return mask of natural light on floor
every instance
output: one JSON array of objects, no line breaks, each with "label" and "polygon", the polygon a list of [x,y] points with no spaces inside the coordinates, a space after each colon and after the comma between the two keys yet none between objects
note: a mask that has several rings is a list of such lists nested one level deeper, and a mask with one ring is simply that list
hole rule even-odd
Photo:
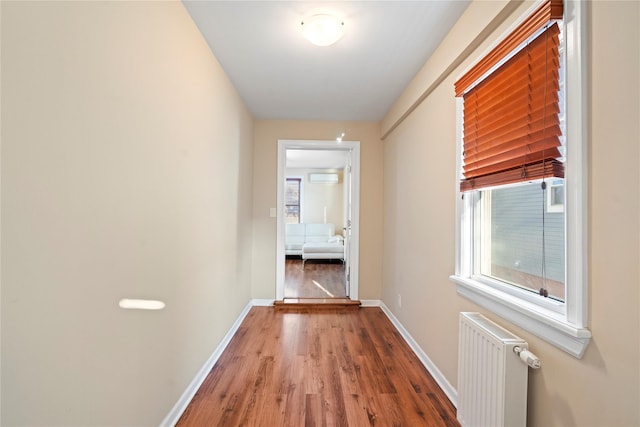
[{"label": "natural light on floor", "polygon": [[319,283],[317,281],[313,280],[313,284],[320,289],[330,297],[332,298],[335,296],[331,293],[326,289]]}]

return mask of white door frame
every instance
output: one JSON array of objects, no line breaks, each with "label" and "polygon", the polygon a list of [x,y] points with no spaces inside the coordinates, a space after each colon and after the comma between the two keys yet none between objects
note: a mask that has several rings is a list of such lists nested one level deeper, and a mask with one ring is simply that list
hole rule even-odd
[{"label": "white door frame", "polygon": [[350,287],[349,294],[351,299],[357,300],[359,294],[358,287],[359,243],[359,206],[360,174],[360,141],[302,140],[278,140],[277,200],[276,276],[276,299],[281,301],[284,297],[285,263],[285,227],[284,204],[284,190],[286,178],[286,149],[328,150],[342,150],[351,152],[352,200],[352,221],[350,253]]}]

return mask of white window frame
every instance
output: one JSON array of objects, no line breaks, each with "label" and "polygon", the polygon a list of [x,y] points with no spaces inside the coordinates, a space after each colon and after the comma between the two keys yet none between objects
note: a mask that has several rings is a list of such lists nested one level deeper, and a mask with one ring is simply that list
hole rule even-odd
[{"label": "white window frame", "polygon": [[[450,277],[456,284],[458,294],[489,310],[510,322],[532,333],[577,358],[582,358],[591,338],[591,332],[587,329],[588,302],[587,251],[588,246],[587,195],[587,109],[586,6],[580,1],[566,1],[563,24],[565,41],[566,108],[565,214],[566,250],[565,285],[566,295],[563,303],[484,277],[472,274],[476,269],[472,254],[473,248],[478,242],[474,241],[472,207],[478,197],[468,192],[463,199],[456,181],[456,212],[458,220],[456,224],[456,255],[455,274]],[[463,103],[462,98],[457,98],[457,160],[458,176],[461,176],[462,117]],[[527,17],[540,3],[536,3],[522,18]],[[509,33],[521,22],[517,22],[505,34]]]},{"label": "white window frame", "polygon": [[547,212],[552,213],[560,213],[564,212],[564,199],[559,203],[552,203],[555,201],[554,194],[554,188],[560,187],[563,185],[558,185],[554,184],[555,179],[552,179],[547,182],[546,194]]}]

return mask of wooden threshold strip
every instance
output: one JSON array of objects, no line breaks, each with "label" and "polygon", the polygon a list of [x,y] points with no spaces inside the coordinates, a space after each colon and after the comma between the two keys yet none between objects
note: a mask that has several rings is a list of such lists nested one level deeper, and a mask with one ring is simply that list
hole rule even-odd
[{"label": "wooden threshold strip", "polygon": [[348,308],[358,309],[362,303],[358,300],[352,300],[348,298],[284,298],[283,300],[274,302],[274,306],[278,309],[325,309]]}]

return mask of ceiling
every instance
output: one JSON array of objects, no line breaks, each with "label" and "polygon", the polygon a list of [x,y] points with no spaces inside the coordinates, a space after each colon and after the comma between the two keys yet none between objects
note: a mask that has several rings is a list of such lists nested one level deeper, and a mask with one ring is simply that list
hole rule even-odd
[{"label": "ceiling", "polygon": [[[270,119],[352,121],[380,121],[407,85],[433,52],[471,1],[467,0],[380,1],[345,1],[329,2],[295,1],[182,1],[240,95],[256,119]],[[313,11],[333,11],[343,19],[345,36],[335,44],[327,47],[315,47],[302,36],[299,23]]]}]

